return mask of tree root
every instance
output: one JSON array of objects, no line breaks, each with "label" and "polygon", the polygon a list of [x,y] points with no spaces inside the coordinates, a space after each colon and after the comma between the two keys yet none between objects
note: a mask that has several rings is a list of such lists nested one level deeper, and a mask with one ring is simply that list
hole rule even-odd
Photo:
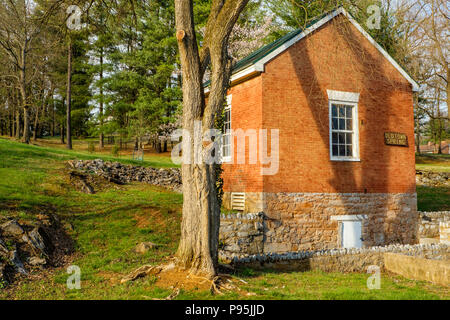
[{"label": "tree root", "polygon": [[[190,286],[192,288],[199,286],[205,289],[209,288],[212,295],[223,295],[224,291],[239,290],[239,288],[234,285],[229,275],[224,274],[220,274],[211,279],[195,272],[177,267],[175,263],[171,263],[157,266],[145,265],[132,272],[121,280],[122,284],[142,278],[151,275],[157,276],[167,287],[173,288],[173,292],[168,297],[162,300],[171,300],[177,297],[180,293],[181,288],[185,289]],[[162,274],[168,271],[168,274],[164,275]]]}]

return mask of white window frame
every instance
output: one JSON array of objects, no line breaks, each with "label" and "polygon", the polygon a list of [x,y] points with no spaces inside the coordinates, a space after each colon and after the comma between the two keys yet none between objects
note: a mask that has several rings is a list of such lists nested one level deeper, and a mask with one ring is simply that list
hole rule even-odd
[{"label": "white window frame", "polygon": [[[221,161],[222,163],[231,162],[233,149],[232,147],[233,143],[233,136],[231,132],[232,124],[232,96],[231,94],[226,97],[226,101],[227,105],[225,107],[225,111],[229,110],[230,116],[230,132],[223,132],[221,154],[222,154]],[[230,143],[229,148],[230,148],[229,152],[229,156],[223,156],[223,148],[226,146],[222,144],[226,135],[230,137]]]},{"label": "white window frame", "polygon": [[[359,138],[359,130],[358,111],[359,93],[348,92],[329,90],[327,90],[329,101],[329,145],[330,161],[360,161]],[[353,156],[349,157],[345,156],[334,156],[332,148],[333,145],[332,140],[332,135],[333,131],[332,126],[332,105],[335,104],[346,105],[352,107],[352,119],[353,129],[352,144]]]}]

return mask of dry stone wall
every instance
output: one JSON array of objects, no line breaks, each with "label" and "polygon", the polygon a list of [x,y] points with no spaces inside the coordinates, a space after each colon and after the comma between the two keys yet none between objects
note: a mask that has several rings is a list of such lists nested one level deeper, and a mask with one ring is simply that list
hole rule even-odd
[{"label": "dry stone wall", "polygon": [[440,242],[446,244],[450,245],[450,222],[440,222],[439,228],[440,230]]},{"label": "dry stone wall", "polygon": [[180,193],[181,191],[182,182],[180,169],[172,168],[167,169],[127,165],[122,164],[118,162],[112,162],[104,161],[100,159],[95,160],[83,160],[69,161],[69,165],[74,169],[87,173],[91,173],[102,177],[110,181],[121,183],[128,183],[134,181],[142,182],[169,188]]},{"label": "dry stone wall", "polygon": [[450,186],[450,172],[438,172],[434,171],[416,170],[416,181],[417,185],[432,186]]},{"label": "dry stone wall", "polygon": [[418,230],[420,238],[440,238],[440,232],[439,227],[440,223],[450,222],[450,211],[439,211],[437,212],[419,212],[419,218],[420,216],[419,224],[419,228]]},{"label": "dry stone wall", "polygon": [[234,256],[229,261],[235,268],[248,267],[256,269],[268,269],[284,271],[297,271],[320,270],[327,272],[366,272],[368,267],[372,265],[379,266],[383,271],[384,267],[384,254],[388,252],[396,253],[400,253],[405,255],[444,261],[449,261],[450,257],[450,246],[443,244],[421,244],[417,245],[391,245],[387,246],[356,249],[338,249],[292,252],[280,254],[276,253]]}]

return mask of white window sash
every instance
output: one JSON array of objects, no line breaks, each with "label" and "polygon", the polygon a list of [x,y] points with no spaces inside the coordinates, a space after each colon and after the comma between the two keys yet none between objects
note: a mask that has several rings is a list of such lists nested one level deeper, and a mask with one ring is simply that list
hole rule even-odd
[{"label": "white window sash", "polygon": [[[354,101],[349,101],[337,100],[329,99],[329,138],[330,160],[335,161],[360,161],[359,150],[359,132],[358,109],[358,104],[355,100],[359,100],[359,94],[346,92],[341,95],[336,94],[337,91],[331,91],[335,94],[331,95],[328,89],[329,97],[332,96],[341,99],[352,97],[348,100],[352,100]],[[344,105],[352,107],[352,120],[353,130],[332,130],[332,104],[339,105]],[[333,143],[332,136],[333,132],[338,133],[352,133],[352,146],[353,156],[350,157],[346,156],[333,156]]]},{"label": "white window sash", "polygon": [[[229,124],[230,128],[228,132],[228,129],[227,132],[223,132],[222,143],[223,143],[225,137],[228,136],[229,138],[229,143],[226,145],[222,145],[222,147],[221,154],[222,152],[221,161],[222,163],[231,162],[232,156],[232,152],[233,148],[232,147],[233,141],[233,137],[231,133],[232,119],[232,96],[231,94],[226,97],[227,106],[226,104],[225,111],[229,111],[229,116],[230,114],[229,120]],[[223,153],[224,148],[228,148],[228,156],[224,156]]]}]

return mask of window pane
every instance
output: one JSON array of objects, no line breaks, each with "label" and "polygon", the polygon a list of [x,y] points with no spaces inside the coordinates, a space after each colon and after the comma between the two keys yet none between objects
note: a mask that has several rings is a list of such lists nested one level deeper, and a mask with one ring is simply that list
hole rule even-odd
[{"label": "window pane", "polygon": [[352,134],[350,133],[346,133],[346,142],[344,143],[348,144],[352,144],[353,143],[352,140]]},{"label": "window pane", "polygon": [[347,143],[345,141],[345,134],[343,133],[338,133],[338,142],[339,144],[343,144]]},{"label": "window pane", "polygon": [[338,145],[334,144],[333,143],[332,150],[332,155],[335,156],[339,156],[338,151]]},{"label": "window pane", "polygon": [[345,116],[345,110],[343,106],[340,106],[339,109],[339,117],[340,117],[344,118]]},{"label": "window pane", "polygon": [[339,156],[345,156],[345,145],[339,145]]},{"label": "window pane", "polygon": [[352,119],[347,119],[346,122],[346,130],[353,130],[352,127]]},{"label": "window pane", "polygon": [[339,118],[339,128],[337,129],[341,130],[345,130],[345,119],[343,119]]},{"label": "window pane", "polygon": [[348,118],[352,118],[352,107],[348,106],[346,106],[346,117]]},{"label": "window pane", "polygon": [[332,133],[332,142],[333,144],[337,144],[338,142],[338,134],[336,133]]},{"label": "window pane", "polygon": [[337,106],[333,104],[332,107],[332,117],[337,117]]},{"label": "window pane", "polygon": [[333,118],[332,121],[332,129],[338,129],[338,120],[337,118]]},{"label": "window pane", "polygon": [[349,157],[353,156],[352,151],[352,145],[346,145],[346,156],[350,156]]}]

